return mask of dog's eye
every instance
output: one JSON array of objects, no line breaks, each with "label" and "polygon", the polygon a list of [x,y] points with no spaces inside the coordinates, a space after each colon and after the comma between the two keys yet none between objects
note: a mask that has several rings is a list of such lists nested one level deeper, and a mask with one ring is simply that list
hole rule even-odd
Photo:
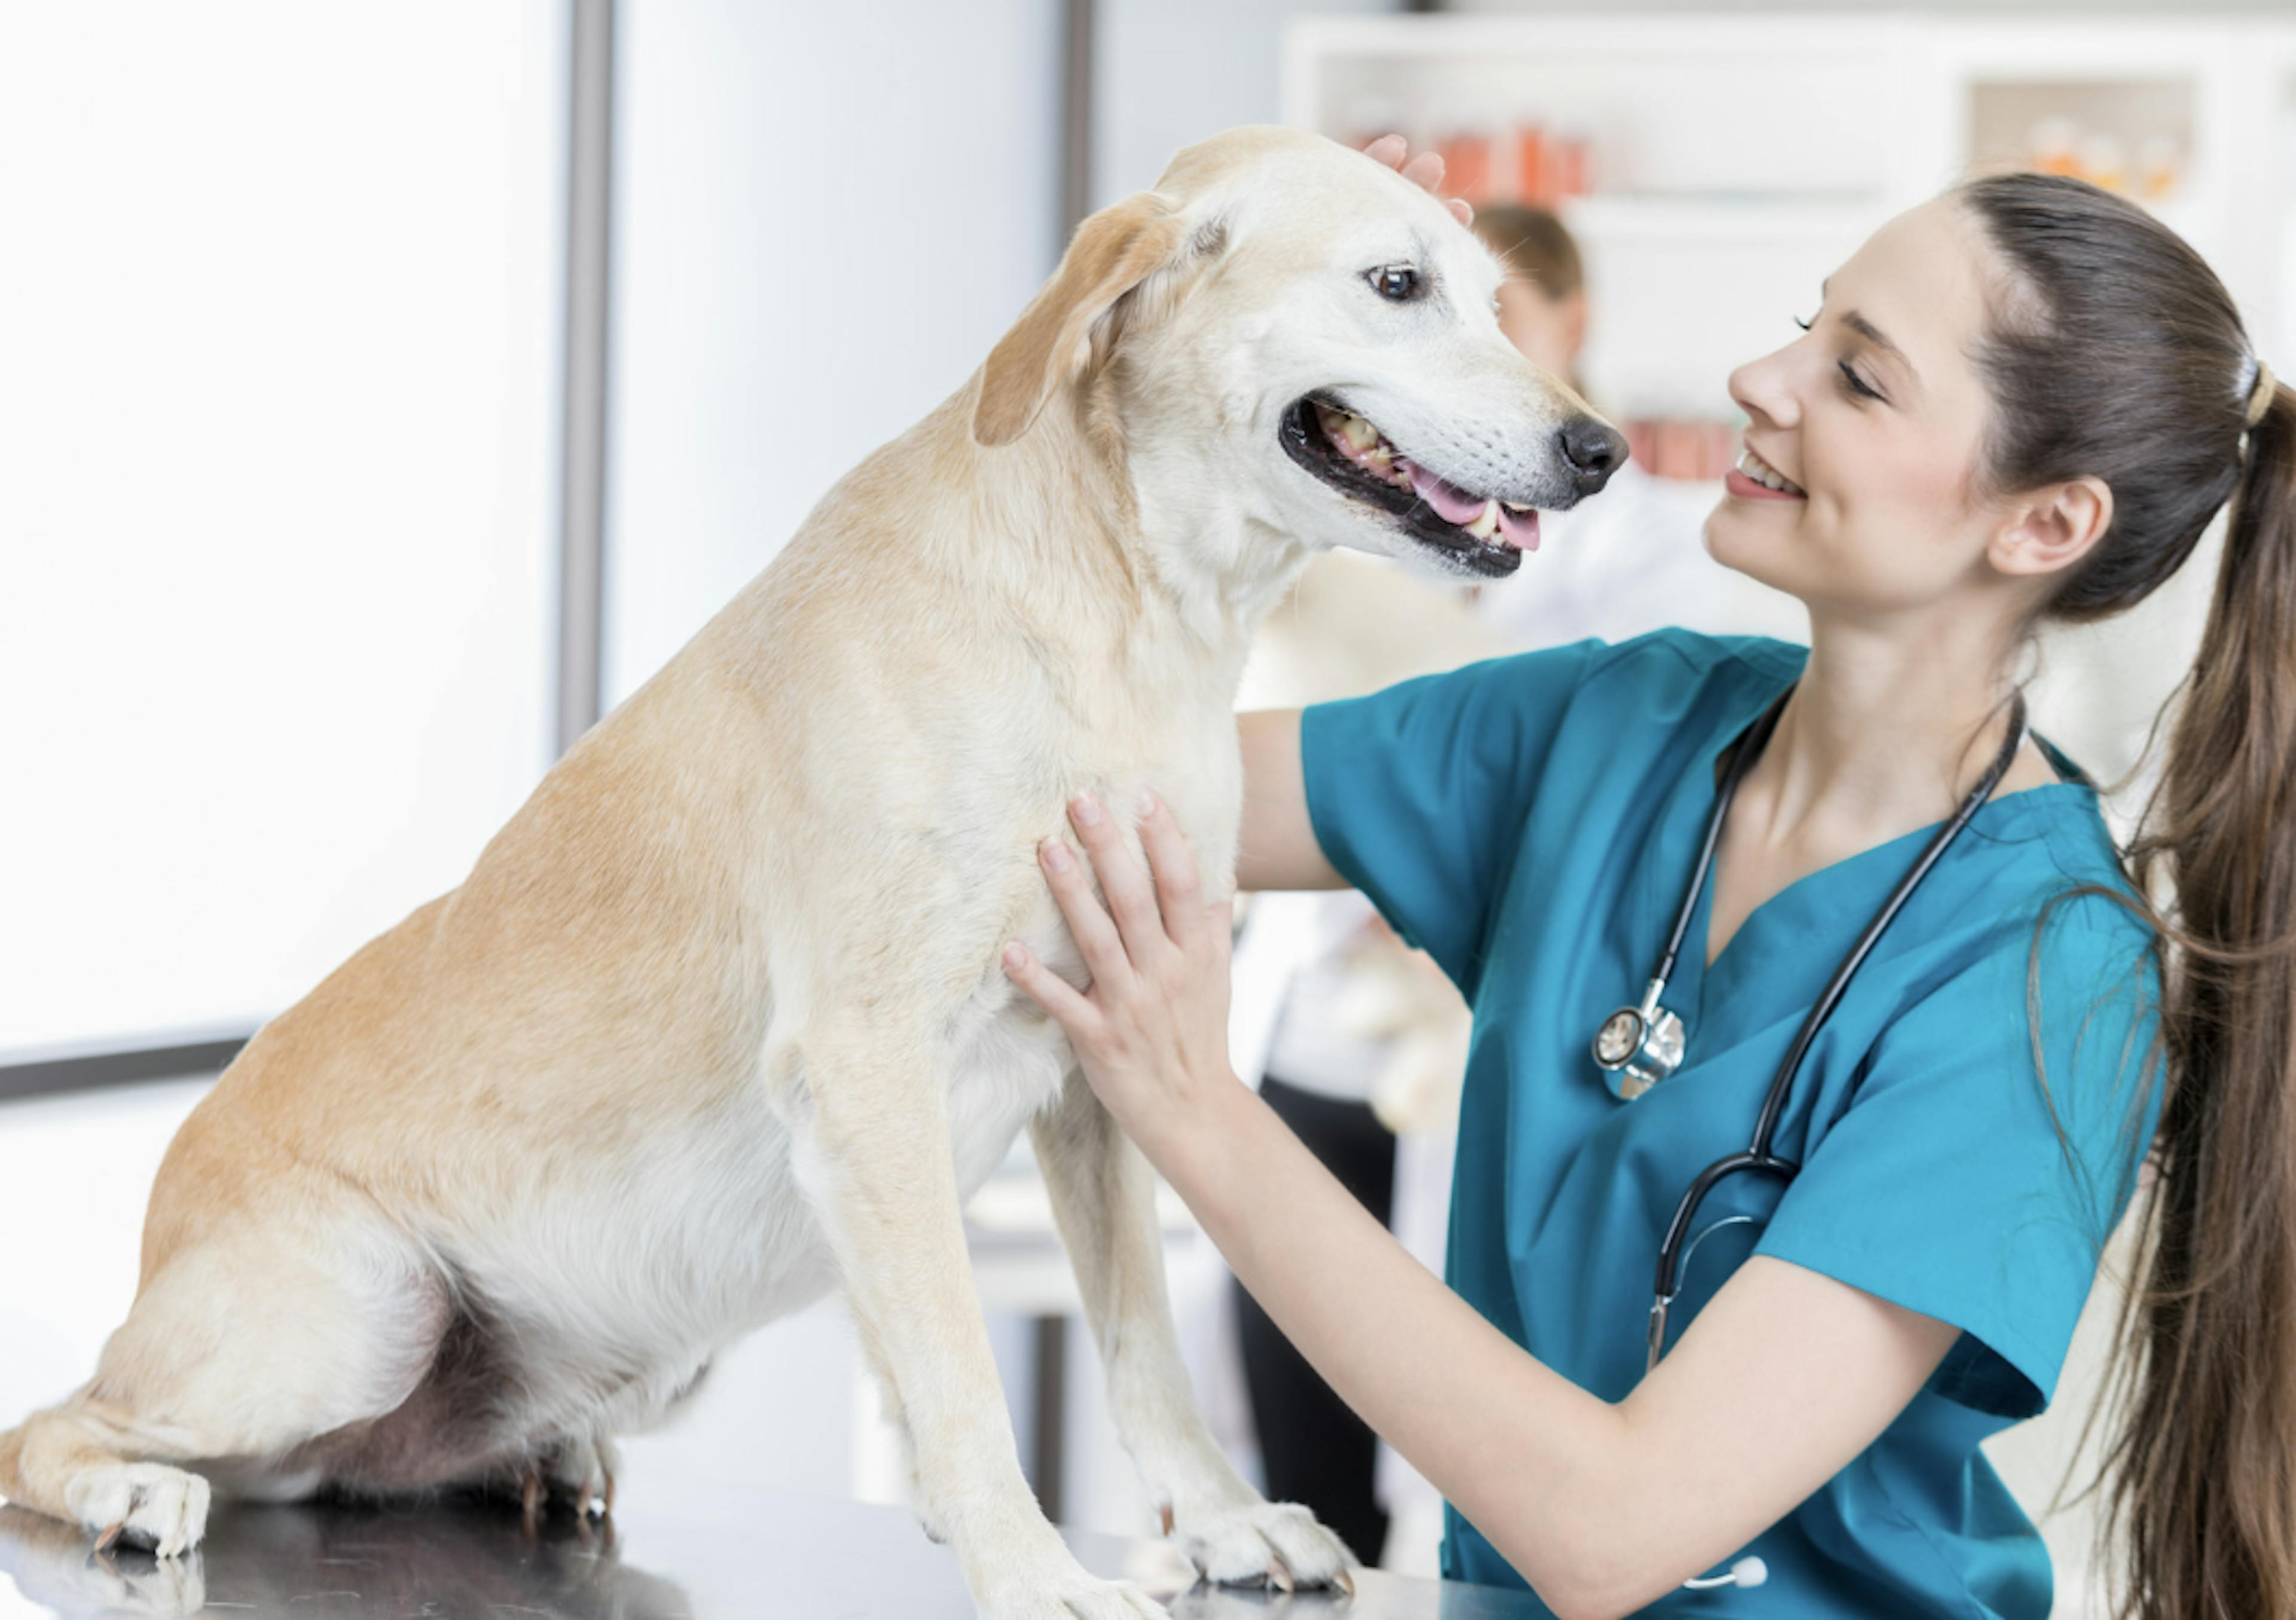
[{"label": "dog's eye", "polygon": [[1393,301],[1408,301],[1420,296],[1423,289],[1422,278],[1414,266],[1403,264],[1392,264],[1377,267],[1366,273],[1366,278],[1381,296]]}]

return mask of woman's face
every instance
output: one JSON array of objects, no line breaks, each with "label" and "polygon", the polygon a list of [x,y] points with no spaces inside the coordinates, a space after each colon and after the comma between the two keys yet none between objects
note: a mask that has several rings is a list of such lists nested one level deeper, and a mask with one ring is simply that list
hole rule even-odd
[{"label": "woman's face", "polygon": [[[1975,484],[1990,398],[1972,357],[1985,327],[1990,254],[1975,222],[1950,198],[1939,198],[1887,223],[1830,277],[1805,335],[1731,373],[1730,393],[1750,419],[1743,458],[1706,526],[1707,546],[1718,560],[1804,600],[1865,616],[1925,607],[1998,581],[1985,556],[2005,513],[1978,500]],[[1784,495],[1765,487],[1756,478],[1790,484]]]}]

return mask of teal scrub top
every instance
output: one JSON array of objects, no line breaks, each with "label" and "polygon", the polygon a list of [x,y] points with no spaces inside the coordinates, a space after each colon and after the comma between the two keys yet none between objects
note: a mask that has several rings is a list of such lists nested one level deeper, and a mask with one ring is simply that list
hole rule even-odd
[{"label": "teal scrub top", "polygon": [[[1716,757],[1801,673],[1808,651],[1787,642],[1665,631],[1612,646],[1596,641],[1483,663],[1304,712],[1300,747],[1310,819],[1327,857],[1458,985],[1475,1013],[1459,1126],[1447,1267],[1448,1284],[1539,1361],[1607,1402],[1623,1399],[1641,1379],[1658,1248],[1683,1190],[1710,1161],[1747,1146],[1776,1067],[1823,986],[1936,830],[1921,830],[1804,877],[1756,909],[1708,968],[1709,876],[1665,1002],[1688,1026],[1685,1064],[1641,1099],[1624,1100],[1590,1056],[1592,1036],[1612,1009],[1639,1000],[1686,889],[1716,792]],[[2037,1026],[2029,1019],[2028,970],[2045,902],[2089,883],[2130,895],[2091,784],[2050,747],[2062,781],[1988,800],[1915,891],[1816,1038],[1792,1086],[1774,1147],[1801,1167],[1791,1184],[1739,1174],[1721,1182],[1702,1208],[1667,1346],[1750,1253],[1773,1255],[1958,1327],[1963,1334],[1929,1383],[1871,1447],[1745,1549],[1768,1564],[1762,1588],[1672,1592],[1645,1614],[2041,1619],[2052,1607],[2052,1572],[2042,1540],[1979,1449],[1981,1440],[2046,1407],[2077,1319],[2158,1118],[2158,961],[2150,931],[2112,899],[2074,897],[2051,908],[2038,942]],[[1440,1567],[1448,1579],[1521,1588],[1526,1584],[1456,1508],[1448,1510]]]}]

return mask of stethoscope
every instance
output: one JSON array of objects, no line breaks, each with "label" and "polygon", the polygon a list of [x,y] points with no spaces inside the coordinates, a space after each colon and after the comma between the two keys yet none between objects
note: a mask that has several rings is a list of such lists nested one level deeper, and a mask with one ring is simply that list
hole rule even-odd
[{"label": "stethoscope", "polygon": [[[1800,1167],[1772,1152],[1772,1139],[1798,1067],[1857,970],[1915,888],[1996,788],[2022,745],[2026,732],[2025,706],[2021,693],[2013,704],[2007,738],[1997,757],[1889,896],[1838,968],[1804,1021],[1770,1084],[1749,1149],[1718,1159],[1702,1170],[1684,1193],[1660,1248],[1647,1334],[1646,1375],[1660,1359],[1669,1312],[1688,1256],[1683,1246],[1700,1206],[1717,1184],[1739,1172],[1770,1175],[1788,1183]],[[1666,946],[1640,1003],[1620,1008],[1603,1022],[1593,1043],[1594,1057],[1604,1072],[1620,1075],[1620,1094],[1633,1100],[1675,1072],[1684,1060],[1686,1035],[1681,1018],[1660,1005],[1703,890],[1729,806],[1746,771],[1766,745],[1792,693],[1791,687],[1762,716],[1734,750],[1707,824],[1699,860]],[[1760,1558],[1742,1558],[1726,1574],[1685,1583],[1690,1588],[1759,1585],[1767,1576]],[[1702,1231],[1690,1248],[1723,1225],[1750,1222],[1753,1217],[1737,1215]]]}]

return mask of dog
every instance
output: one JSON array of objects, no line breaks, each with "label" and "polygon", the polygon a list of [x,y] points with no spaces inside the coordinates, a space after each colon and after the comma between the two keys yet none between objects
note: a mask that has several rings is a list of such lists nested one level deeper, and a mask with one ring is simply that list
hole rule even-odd
[{"label": "dog", "polygon": [[200,1541],[212,1489],[266,1501],[476,1485],[611,1506],[614,1437],[658,1421],[730,1342],[840,1286],[909,1457],[918,1518],[954,1550],[980,1611],[1000,1619],[1161,1616],[1137,1588],[1090,1576],[1043,1517],[1021,1471],[968,1264],[959,1210],[1027,1127],[1103,1358],[1111,1412],[1170,1533],[1210,1580],[1343,1583],[1349,1551],[1300,1507],[1267,1502],[1232,1469],[1199,1418],[1174,1339],[1147,1166],[1081,1080],[1063,1037],[1005,979],[999,948],[1017,937],[1078,984],[1084,971],[1037,864],[1073,795],[1096,792],[1125,825],[1151,785],[1186,830],[1209,882],[1232,874],[1242,784],[1232,704],[1254,625],[1316,552],[1343,544],[1474,577],[1512,572],[1546,510],[1596,492],[1625,452],[1620,435],[1505,341],[1492,310],[1501,267],[1434,197],[1370,158],[1300,131],[1245,127],[1183,150],[1155,185],[1085,220],[1050,280],[957,394],[841,479],[763,573],[551,769],[457,888],[419,907],[263,1027],[180,1129],[152,1189],[135,1305],[82,1389],[0,1438],[0,1492],[20,1505],[177,1557]]}]

